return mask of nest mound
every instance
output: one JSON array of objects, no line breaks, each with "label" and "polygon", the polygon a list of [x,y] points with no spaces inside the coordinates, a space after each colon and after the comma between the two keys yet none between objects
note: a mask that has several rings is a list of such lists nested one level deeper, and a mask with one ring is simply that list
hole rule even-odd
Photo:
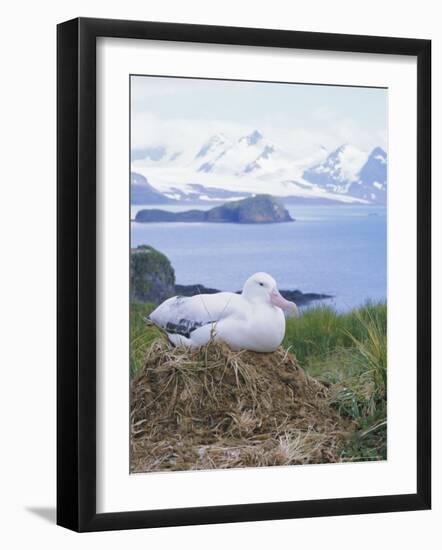
[{"label": "nest mound", "polygon": [[292,354],[282,348],[273,353],[261,354],[248,351],[232,351],[226,344],[213,342],[199,349],[174,348],[162,337],[153,342],[146,358],[145,367],[133,379],[131,385],[131,472],[142,472],[168,470],[187,470],[335,462],[339,461],[339,446],[350,430],[349,426],[329,404],[329,392],[326,386],[306,374]]}]

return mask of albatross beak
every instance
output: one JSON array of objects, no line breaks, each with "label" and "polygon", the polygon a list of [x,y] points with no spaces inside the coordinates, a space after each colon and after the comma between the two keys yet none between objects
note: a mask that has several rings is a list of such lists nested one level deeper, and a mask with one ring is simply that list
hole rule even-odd
[{"label": "albatross beak", "polygon": [[295,303],[287,300],[281,295],[277,289],[273,289],[270,295],[272,304],[286,311],[292,315],[296,316],[298,310]]}]

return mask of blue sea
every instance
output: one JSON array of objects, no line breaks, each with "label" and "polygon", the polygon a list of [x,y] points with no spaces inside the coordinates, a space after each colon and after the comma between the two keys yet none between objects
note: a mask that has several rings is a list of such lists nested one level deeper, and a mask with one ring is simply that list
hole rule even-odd
[{"label": "blue sea", "polygon": [[[258,271],[268,272],[276,279],[279,288],[329,294],[335,297],[322,303],[333,304],[339,311],[346,311],[369,301],[386,300],[387,287],[386,242],[387,234],[386,211],[385,207],[365,206],[319,206],[293,205],[286,207],[296,222],[279,224],[259,225],[188,223],[153,223],[143,224],[132,222],[131,227],[132,248],[142,244],[151,245],[168,256],[175,270],[177,284],[200,284],[217,289],[234,291],[242,288],[244,281],[252,274]],[[170,211],[188,210],[190,206],[166,207]],[[149,206],[132,206],[132,217],[141,209]]]}]

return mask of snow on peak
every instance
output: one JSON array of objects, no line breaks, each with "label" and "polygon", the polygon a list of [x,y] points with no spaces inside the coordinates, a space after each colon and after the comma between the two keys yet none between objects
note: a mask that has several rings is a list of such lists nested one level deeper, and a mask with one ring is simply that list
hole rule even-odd
[{"label": "snow on peak", "polygon": [[260,141],[263,139],[263,136],[258,130],[254,130],[251,134],[241,137],[238,141],[239,143],[244,142],[248,145],[251,146],[251,145],[255,145]]},{"label": "snow on peak", "polygon": [[368,157],[367,153],[360,150],[355,147],[348,144],[344,144],[331,154],[327,159],[333,167],[336,174],[340,181],[352,181],[356,178],[358,173],[366,161]]},{"label": "snow on peak", "polygon": [[196,155],[195,159],[205,157],[209,153],[213,152],[226,144],[226,137],[222,134],[215,134],[202,146]]},{"label": "snow on peak", "polygon": [[308,181],[316,184],[329,190],[340,193],[347,193],[350,183],[356,180],[361,169],[367,161],[368,154],[349,144],[344,144],[339,147],[329,154],[323,162],[307,169],[304,173],[304,178]]},{"label": "snow on peak", "polygon": [[[318,144],[316,152],[312,152],[309,157],[299,158],[279,145],[269,141],[257,129],[249,134],[239,137],[216,133],[200,144],[191,143],[181,151],[152,149],[150,157],[141,159],[133,156],[132,161],[133,170],[147,178],[152,185],[166,195],[179,192],[182,196],[209,195],[213,198],[215,193],[222,194],[223,200],[240,194],[247,196],[251,194],[271,192],[276,196],[314,197],[347,202],[386,202],[387,153],[378,146],[369,154],[350,144],[344,144],[330,152],[322,145]],[[156,153],[161,158],[154,162],[151,158]],[[194,185],[202,185],[201,190],[194,189]]]},{"label": "snow on peak", "polygon": [[384,165],[387,163],[387,154],[382,148],[378,147],[374,148],[370,155],[369,159],[373,159]]},{"label": "snow on peak", "polygon": [[381,203],[385,203],[387,192],[387,153],[379,147],[376,147],[370,154],[366,162],[359,172],[357,181],[350,187],[349,192],[356,196],[368,199],[373,202]]}]

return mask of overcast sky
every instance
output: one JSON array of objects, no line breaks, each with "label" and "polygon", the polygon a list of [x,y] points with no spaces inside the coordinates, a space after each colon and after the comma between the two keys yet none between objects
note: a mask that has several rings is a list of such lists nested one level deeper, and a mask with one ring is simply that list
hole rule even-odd
[{"label": "overcast sky", "polygon": [[378,145],[386,149],[387,143],[387,106],[388,92],[384,89],[234,81],[205,80],[180,78],[133,76],[131,80],[131,144],[133,149],[160,145],[178,148],[191,144],[197,147],[213,133],[223,132],[236,138],[257,129],[269,139],[301,157],[322,146],[330,150],[344,143],[348,143],[367,151]]}]

